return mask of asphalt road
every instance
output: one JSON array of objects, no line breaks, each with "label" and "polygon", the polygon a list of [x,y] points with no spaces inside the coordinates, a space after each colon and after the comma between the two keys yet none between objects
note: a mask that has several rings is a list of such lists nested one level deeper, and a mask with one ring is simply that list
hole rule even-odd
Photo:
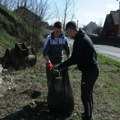
[{"label": "asphalt road", "polygon": [[100,53],[101,53],[110,57],[116,60],[120,61],[120,48],[115,47],[111,46],[103,45],[94,45],[97,52]]},{"label": "asphalt road", "polygon": [[[95,48],[97,52],[103,54],[112,58],[118,61],[120,61],[120,48],[106,45],[94,45]],[[72,46],[73,42],[71,39],[69,42]]]}]

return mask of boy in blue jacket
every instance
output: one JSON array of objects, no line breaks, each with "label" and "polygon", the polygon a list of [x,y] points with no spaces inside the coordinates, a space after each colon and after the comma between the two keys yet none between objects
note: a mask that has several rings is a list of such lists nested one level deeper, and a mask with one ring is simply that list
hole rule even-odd
[{"label": "boy in blue jacket", "polygon": [[51,80],[51,75],[50,71],[53,67],[54,65],[62,63],[64,60],[64,56],[63,52],[64,50],[69,58],[70,54],[70,51],[67,38],[65,37],[62,26],[62,23],[58,21],[59,22],[55,22],[54,24],[54,28],[53,32],[49,35],[47,37],[44,44],[43,51],[43,55],[45,59],[46,63],[46,71],[48,82],[48,87],[49,89],[50,78]]}]

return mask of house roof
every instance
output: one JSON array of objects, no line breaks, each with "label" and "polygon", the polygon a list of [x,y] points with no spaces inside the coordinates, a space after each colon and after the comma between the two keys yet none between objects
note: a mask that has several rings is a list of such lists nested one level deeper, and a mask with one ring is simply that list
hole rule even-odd
[{"label": "house roof", "polygon": [[97,28],[97,24],[96,23],[91,21],[88,25],[85,26],[85,29],[90,32],[92,32]]},{"label": "house roof", "polygon": [[112,17],[114,25],[115,25],[119,24],[120,20],[120,11],[118,10],[116,11],[111,11],[110,14]]},{"label": "house roof", "polygon": [[20,16],[31,25],[36,25],[37,27],[42,26],[46,28],[50,25],[48,23],[43,21],[41,17],[31,11],[25,7],[23,6],[20,7],[14,11]]},{"label": "house roof", "polygon": [[25,7],[23,6],[20,7],[14,11],[17,13],[18,13],[23,10],[24,10],[24,13],[22,14],[25,14],[25,11],[27,15],[28,13],[35,17],[37,19],[41,21],[41,17],[29,10]]}]

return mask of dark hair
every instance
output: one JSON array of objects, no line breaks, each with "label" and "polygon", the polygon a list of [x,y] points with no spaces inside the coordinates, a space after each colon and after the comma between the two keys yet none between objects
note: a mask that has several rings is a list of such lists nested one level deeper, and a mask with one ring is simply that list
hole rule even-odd
[{"label": "dark hair", "polygon": [[69,21],[71,22],[68,22],[66,26],[66,31],[69,27],[69,29],[77,30],[77,26],[75,22],[73,21]]},{"label": "dark hair", "polygon": [[60,29],[62,28],[62,23],[58,21],[54,23],[54,27]]}]

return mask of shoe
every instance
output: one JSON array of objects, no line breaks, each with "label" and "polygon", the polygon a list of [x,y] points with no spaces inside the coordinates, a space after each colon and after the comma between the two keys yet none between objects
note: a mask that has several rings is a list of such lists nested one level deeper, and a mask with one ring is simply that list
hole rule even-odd
[{"label": "shoe", "polygon": [[93,116],[85,116],[85,113],[81,113],[82,119],[83,120],[93,120]]},{"label": "shoe", "polygon": [[82,120],[86,120],[85,117],[85,113],[81,113],[82,119]]}]

